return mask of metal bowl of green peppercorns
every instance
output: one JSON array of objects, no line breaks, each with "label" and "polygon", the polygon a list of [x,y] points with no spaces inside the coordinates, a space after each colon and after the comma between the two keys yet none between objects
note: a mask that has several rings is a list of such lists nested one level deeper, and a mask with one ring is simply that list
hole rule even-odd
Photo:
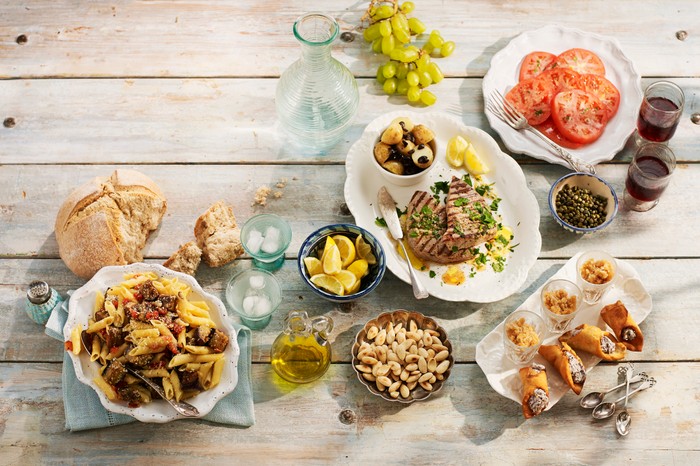
[{"label": "metal bowl of green peppercorns", "polygon": [[618,210],[618,198],[612,186],[598,176],[586,173],[571,173],[562,177],[552,185],[549,195],[549,207],[555,221],[565,229],[578,234],[583,234],[601,230],[611,223]]}]

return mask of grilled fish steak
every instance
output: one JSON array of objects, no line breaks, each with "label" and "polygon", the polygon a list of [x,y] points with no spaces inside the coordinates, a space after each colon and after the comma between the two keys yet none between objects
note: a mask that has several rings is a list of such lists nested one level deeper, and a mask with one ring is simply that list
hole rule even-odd
[{"label": "grilled fish steak", "polygon": [[494,238],[498,230],[497,223],[493,217],[491,211],[484,198],[463,180],[453,176],[449,188],[446,205],[447,228],[443,236],[442,240],[450,250],[467,250],[477,245],[490,240]]},{"label": "grilled fish steak", "polygon": [[407,231],[406,240],[416,256],[422,259],[444,264],[463,262],[473,257],[469,250],[453,250],[447,247],[443,240],[447,227],[447,215],[445,206],[441,204],[425,191],[416,191],[412,197],[407,207],[407,216],[406,225]]}]

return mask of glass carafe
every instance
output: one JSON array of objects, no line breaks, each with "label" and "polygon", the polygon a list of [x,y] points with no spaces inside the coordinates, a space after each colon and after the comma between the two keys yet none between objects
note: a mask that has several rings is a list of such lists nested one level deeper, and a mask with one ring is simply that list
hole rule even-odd
[{"label": "glass carafe", "polygon": [[303,151],[310,153],[323,153],[340,141],[355,115],[360,100],[356,81],[349,69],[331,56],[331,44],[339,34],[339,26],[333,18],[324,14],[315,12],[303,15],[294,24],[293,29],[294,35],[301,45],[301,58],[292,64],[281,76],[276,89],[276,106],[278,118],[282,128],[291,142]]},{"label": "glass carafe", "polygon": [[297,383],[308,383],[321,377],[328,369],[331,359],[331,346],[327,339],[334,326],[331,318],[323,316],[309,318],[306,311],[290,311],[285,321],[285,329],[276,339],[272,345],[270,358],[273,369],[281,377],[290,382]]}]

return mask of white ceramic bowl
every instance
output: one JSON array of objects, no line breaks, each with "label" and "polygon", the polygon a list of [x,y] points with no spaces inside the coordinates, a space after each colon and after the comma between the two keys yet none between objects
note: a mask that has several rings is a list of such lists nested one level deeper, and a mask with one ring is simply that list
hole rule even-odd
[{"label": "white ceramic bowl", "polygon": [[[160,277],[177,278],[191,287],[191,299],[204,301],[209,305],[211,318],[229,337],[229,344],[224,352],[226,361],[219,385],[201,393],[187,401],[198,409],[201,418],[209,413],[218,401],[233,391],[238,381],[237,367],[240,351],[237,341],[236,331],[229,321],[225,307],[220,299],[204,291],[194,278],[188,275],[173,271],[157,264],[134,263],[126,266],[111,266],[102,268],[82,287],[71,296],[69,304],[69,315],[63,330],[65,341],[70,340],[71,330],[78,324],[82,324],[83,328],[87,327],[88,318],[92,315],[97,291],[104,292],[107,288],[118,284],[123,281],[123,274],[141,272],[154,272]],[[91,362],[89,356],[84,350],[77,356],[69,352],[78,379],[95,390],[104,408],[112,412],[130,415],[140,421],[147,422],[161,423],[185,417],[177,413],[165,400],[154,400],[150,403],[134,408],[129,407],[126,402],[109,400],[104,393],[93,381],[100,368],[99,361]]]},{"label": "white ceramic bowl", "polygon": [[[566,230],[579,234],[589,233],[601,230],[608,226],[613,220],[618,210],[618,198],[612,186],[596,175],[585,173],[570,173],[557,180],[551,187],[549,195],[549,208],[552,215],[556,222]],[[560,217],[556,209],[556,195],[567,185],[574,187],[585,188],[595,195],[604,196],[607,200],[606,213],[605,220],[600,225],[590,228],[583,228],[572,225],[568,223]]]},{"label": "white ceramic bowl", "polygon": [[[385,128],[383,128],[377,136],[372,147],[372,153],[368,155],[372,158],[374,166],[387,181],[398,186],[411,186],[423,180],[434,168],[437,164],[437,159],[440,155],[438,152],[439,148],[436,139],[431,140],[428,144],[433,151],[434,159],[430,166],[422,171],[412,175],[398,175],[391,172],[382,167],[376,159],[373,153],[374,147],[380,140],[381,135]],[[419,122],[414,122],[414,124],[422,124]]]}]

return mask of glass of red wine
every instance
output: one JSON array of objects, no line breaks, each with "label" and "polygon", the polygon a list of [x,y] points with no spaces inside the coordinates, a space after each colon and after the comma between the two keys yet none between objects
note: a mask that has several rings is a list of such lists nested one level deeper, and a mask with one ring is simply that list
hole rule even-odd
[{"label": "glass of red wine", "polygon": [[675,132],[681,117],[684,105],[684,93],[678,86],[671,82],[665,81],[659,81],[647,86],[641,106],[637,122],[638,135],[640,143],[651,142],[664,143],[671,139]]},{"label": "glass of red wine", "polygon": [[662,194],[668,185],[676,164],[675,155],[667,145],[658,143],[646,143],[638,148],[628,169],[624,197],[624,201],[629,209],[642,212],[650,210],[657,205]]}]

